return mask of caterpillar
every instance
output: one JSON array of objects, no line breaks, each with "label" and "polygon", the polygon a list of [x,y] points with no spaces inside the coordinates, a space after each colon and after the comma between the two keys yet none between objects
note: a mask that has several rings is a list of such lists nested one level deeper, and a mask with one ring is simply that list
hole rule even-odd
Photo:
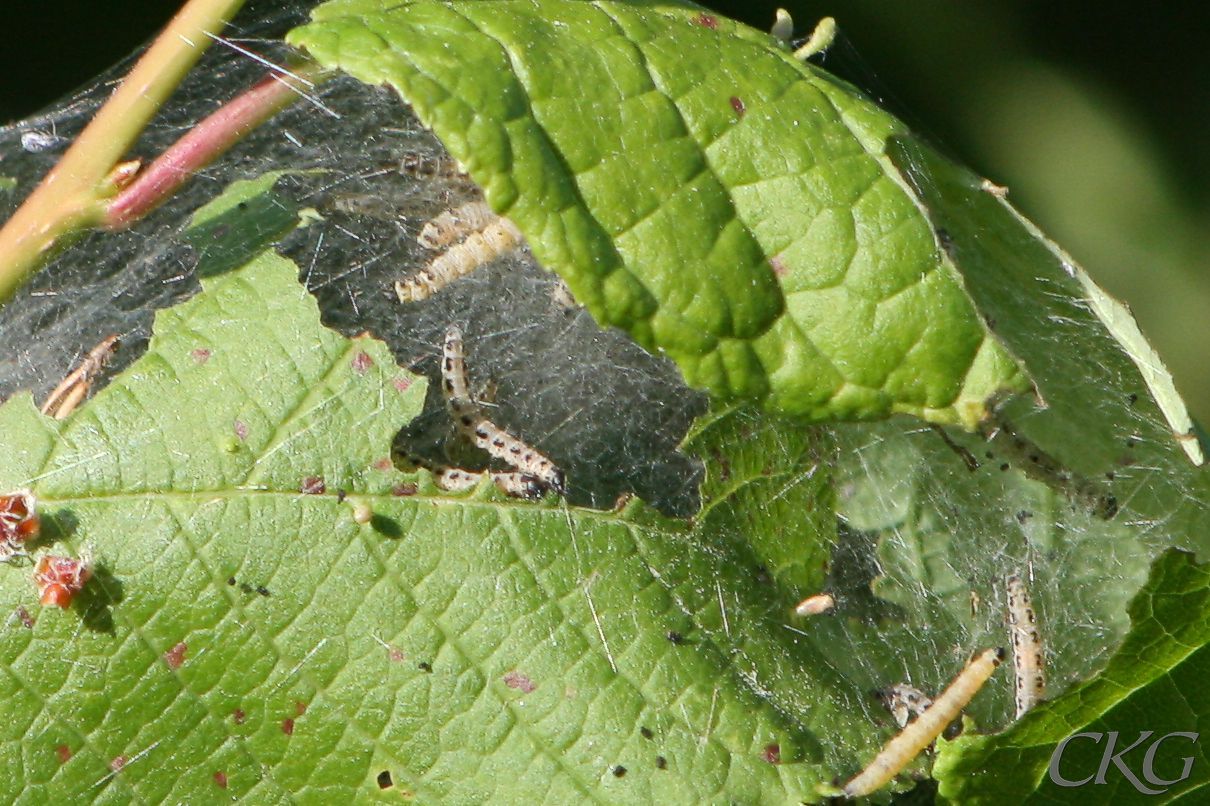
[{"label": "caterpillar", "polygon": [[522,234],[512,222],[505,218],[495,217],[490,223],[471,233],[462,241],[435,258],[424,268],[415,274],[396,283],[395,290],[401,302],[413,302],[426,299],[477,268],[514,249],[524,240]]},{"label": "caterpillar", "polygon": [[471,201],[442,213],[425,224],[417,238],[421,246],[434,250],[447,246],[460,240],[475,231],[481,231],[499,218],[485,201]]},{"label": "caterpillar", "polygon": [[469,390],[461,328],[452,324],[447,330],[443,347],[442,371],[442,386],[448,409],[458,427],[481,449],[512,466],[515,470],[540,482],[547,487],[561,493],[565,490],[565,475],[548,457],[483,416],[471,396]]},{"label": "caterpillar", "polygon": [[1007,609],[1014,659],[1015,685],[1015,712],[1018,719],[1031,708],[1045,695],[1045,656],[1035,612],[1032,607],[1031,598],[1022,579],[1014,574],[1006,579]]},{"label": "caterpillar", "polygon": [[997,648],[984,650],[973,657],[963,670],[936,700],[898,734],[888,742],[870,764],[844,786],[843,791],[847,797],[858,797],[871,794],[883,786],[936,739],[942,732],[960,713],[991,676],[1004,658],[1004,649]]}]

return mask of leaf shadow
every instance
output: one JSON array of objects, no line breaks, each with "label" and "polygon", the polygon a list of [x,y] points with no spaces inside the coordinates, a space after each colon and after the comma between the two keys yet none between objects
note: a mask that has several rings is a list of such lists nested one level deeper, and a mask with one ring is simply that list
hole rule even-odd
[{"label": "leaf shadow", "polygon": [[79,520],[73,511],[66,508],[42,514],[39,533],[37,539],[31,543],[36,546],[43,546],[48,547],[71,538],[76,532],[79,526]]},{"label": "leaf shadow", "polygon": [[110,570],[104,563],[97,562],[92,569],[92,577],[73,601],[72,606],[80,615],[84,625],[87,629],[112,636],[115,632],[112,608],[124,599],[124,585]]},{"label": "leaf shadow", "polygon": [[390,518],[380,514],[375,514],[371,517],[370,526],[379,534],[390,539],[398,539],[404,537],[404,532],[402,526],[396,519]]},{"label": "leaf shadow", "polygon": [[[112,635],[115,631],[112,607],[124,599],[124,587],[102,560],[93,564],[91,579],[73,600],[71,606],[81,617],[84,627],[92,631]],[[76,533],[79,526],[79,519],[71,509],[60,509],[42,514],[39,536],[33,545],[46,548],[70,540]]]}]

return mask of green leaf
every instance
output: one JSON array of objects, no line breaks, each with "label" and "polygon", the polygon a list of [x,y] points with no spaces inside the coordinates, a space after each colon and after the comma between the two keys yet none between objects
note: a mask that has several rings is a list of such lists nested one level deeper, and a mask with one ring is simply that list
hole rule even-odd
[{"label": "green leaf", "polygon": [[[786,628],[790,608],[820,585],[834,527],[820,437],[740,411],[718,413],[700,425],[689,446],[709,462],[703,510],[691,524],[662,517],[636,501],[617,513],[517,502],[488,486],[463,497],[436,490],[426,474],[401,474],[387,460],[392,435],[420,409],[424,383],[398,371],[384,345],[368,338],[348,340],[320,327],[316,305],[295,281],[296,266],[268,253],[245,266],[205,280],[202,295],[159,314],[149,351],[63,424],[48,420],[22,394],[0,407],[0,433],[10,459],[0,469],[0,489],[33,486],[45,524],[39,552],[94,553],[97,572],[71,610],[39,609],[28,566],[0,567],[0,612],[23,613],[0,631],[0,667],[7,693],[1,701],[0,756],[7,769],[0,798],[60,803],[101,796],[118,800],[203,802],[226,794],[264,801],[399,797],[378,787],[383,770],[397,789],[425,800],[814,801],[835,772],[872,753],[879,737],[866,727],[866,680],[845,668],[860,663],[831,657],[842,625],[831,619],[812,632]],[[353,515],[363,505],[373,513],[365,524]]]},{"label": "green leaf", "polygon": [[[1059,742],[1082,732],[1120,732],[1118,751],[1128,746],[1144,731],[1154,731],[1153,741],[1175,732],[1193,732],[1204,736],[1210,727],[1210,708],[1205,681],[1210,673],[1210,571],[1183,552],[1169,552],[1157,560],[1148,582],[1130,606],[1132,631],[1101,675],[1034,710],[1004,733],[993,736],[965,736],[953,742],[941,742],[934,771],[943,797],[960,804],[1112,802],[1116,803],[1155,802],[1155,790],[1166,790],[1164,801],[1185,797],[1191,802],[1205,796],[1210,774],[1205,752],[1187,738],[1173,737],[1160,744],[1153,756],[1155,777],[1172,780],[1180,777],[1185,755],[1194,758],[1189,778],[1161,787],[1143,777],[1143,762],[1150,740],[1122,758],[1148,794],[1138,791],[1117,766],[1109,767],[1103,783],[1088,782],[1080,787],[1061,787],[1051,780],[1047,770]],[[1097,775],[1108,739],[1103,735],[1098,742],[1088,738],[1073,739],[1060,756],[1059,773],[1070,782]]]},{"label": "green leaf", "polygon": [[872,418],[898,411],[969,427],[984,416],[991,396],[1029,386],[1014,361],[985,327],[952,266],[941,258],[934,232],[883,150],[902,125],[838,80],[795,59],[779,40],[690,6],[559,0],[394,3],[387,0],[338,0],[315,9],[312,22],[287,37],[326,66],[338,67],[368,83],[393,85],[483,188],[491,206],[519,224],[540,263],[560,274],[600,323],[624,328],[646,347],[662,349],[677,362],[689,383],[721,398],[759,399],[771,410],[815,419]]},{"label": "green leaf", "polygon": [[[907,427],[905,420],[843,427],[838,433],[837,513],[854,540],[866,543],[874,564],[865,583],[877,599],[868,605],[875,614],[891,610],[895,617],[878,626],[883,640],[895,648],[904,675],[927,691],[940,691],[954,670],[926,659],[930,652],[943,656],[1006,643],[1003,584],[1011,573],[1031,579],[1032,595],[1046,641],[1049,690],[1056,694],[1098,672],[1128,629],[1127,604],[1146,579],[1156,539],[1130,521],[1128,507],[1121,517],[1107,518],[1002,459],[978,436],[955,433],[943,439],[932,430]],[[1011,687],[1003,682],[980,695],[971,710],[986,729],[1004,723],[1012,711]],[[900,679],[891,671],[881,685]],[[965,463],[954,450],[966,451]]]},{"label": "green leaf", "polygon": [[1127,308],[1103,291],[1066,255],[972,173],[945,160],[913,139],[895,139],[889,155],[920,195],[933,224],[946,235],[947,257],[962,274],[967,288],[1007,346],[1019,357],[1034,381],[1039,401],[1017,398],[998,408],[995,421],[1006,431],[1041,448],[1083,488],[1082,493],[1129,502],[1141,532],[1154,545],[1177,545],[1201,551],[1210,546],[1210,474],[1204,464],[1204,451],[1166,369],[1143,338]]},{"label": "green leaf", "polygon": [[185,232],[186,241],[200,254],[204,273],[218,274],[238,267],[300,225],[298,205],[275,192],[275,184],[284,176],[300,172],[276,170],[264,173],[252,179],[233,182],[224,192],[195,211]]}]

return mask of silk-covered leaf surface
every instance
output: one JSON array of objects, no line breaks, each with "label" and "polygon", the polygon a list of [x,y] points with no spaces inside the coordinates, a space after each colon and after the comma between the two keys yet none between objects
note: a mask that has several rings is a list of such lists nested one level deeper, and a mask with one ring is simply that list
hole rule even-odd
[{"label": "silk-covered leaf surface", "polygon": [[436,490],[425,475],[399,473],[389,459],[391,436],[419,410],[425,384],[399,370],[381,342],[341,337],[323,328],[289,261],[269,254],[207,281],[199,297],[159,314],[149,352],[64,423],[48,420],[21,394],[0,407],[0,435],[11,458],[0,471],[4,488],[33,487],[45,524],[34,554],[92,552],[97,574],[70,609],[40,608],[28,564],[0,566],[0,610],[11,615],[0,634],[2,798],[20,802],[205,802],[236,795],[262,802],[345,802],[357,798],[566,803],[585,800],[695,802],[720,798],[759,802],[816,800],[818,787],[875,749],[860,679],[825,664],[830,631],[808,641],[782,627],[789,606],[818,585],[833,524],[813,436],[777,429],[742,411],[717,414],[699,426],[689,448],[715,457],[701,515],[691,524],[658,516],[637,502],[615,513],[519,502],[489,487],[461,497]]},{"label": "silk-covered leaf surface", "polygon": [[[1000,735],[967,737],[943,745],[934,773],[940,782],[940,794],[950,802],[966,804],[1032,803],[1149,803],[1182,800],[1192,803],[1205,797],[1210,783],[1210,765],[1198,740],[1210,727],[1210,708],[1205,681],[1210,671],[1210,575],[1188,555],[1174,551],[1158,559],[1147,584],[1131,604],[1132,630],[1103,673],[1032,713]],[[1111,730],[1121,735],[1116,751],[1134,749],[1120,756],[1130,776],[1115,764],[1098,780]],[[1055,764],[1056,781],[1051,774],[1052,757],[1060,741],[1071,738]]]},{"label": "silk-covered leaf surface", "polygon": [[[1095,675],[1130,628],[1126,609],[1156,556],[1170,545],[1204,552],[1210,532],[1210,486],[1201,445],[1166,372],[1126,311],[1007,203],[1002,190],[938,157],[852,87],[797,59],[777,40],[687,4],[505,0],[400,3],[339,0],[324,5],[290,39],[320,61],[370,83],[392,85],[477,181],[496,210],[518,222],[541,264],[559,273],[599,322],[620,327],[675,359],[688,382],[722,398],[760,399],[767,410],[808,420],[866,418],[904,412],[939,423],[982,424],[988,439],[913,434],[902,425],[839,428],[839,507],[843,540],[868,546],[868,611],[896,659],[867,656],[876,686],[902,675],[935,691],[946,682],[946,652],[1005,641],[999,595],[1005,575],[1030,570],[1047,634],[1053,693]],[[974,707],[989,727],[1005,717],[1007,689],[1000,686]],[[831,556],[839,568],[846,546]]]},{"label": "silk-covered leaf surface", "polygon": [[600,323],[624,328],[646,347],[662,349],[677,362],[690,385],[709,390],[716,398],[760,399],[771,410],[815,419],[870,418],[904,411],[938,422],[972,425],[985,414],[990,397],[1028,386],[1014,359],[987,329],[952,265],[943,261],[934,231],[885,152],[887,139],[903,126],[846,85],[795,58],[779,40],[690,5],[556,0],[475,0],[450,3],[343,0],[317,7],[312,22],[287,37],[325,65],[343,69],[366,83],[393,85],[480,185],[494,208],[517,222],[542,265],[559,273]]}]

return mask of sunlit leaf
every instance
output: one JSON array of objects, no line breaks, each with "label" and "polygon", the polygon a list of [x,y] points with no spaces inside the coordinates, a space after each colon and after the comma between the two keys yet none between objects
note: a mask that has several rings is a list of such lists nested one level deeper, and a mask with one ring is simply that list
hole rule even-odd
[{"label": "sunlit leaf", "polygon": [[906,411],[939,422],[973,424],[983,416],[991,396],[1027,385],[1015,362],[987,330],[952,266],[942,260],[935,233],[883,151],[902,125],[835,78],[795,59],[781,41],[690,5],[557,0],[393,3],[388,0],[338,0],[315,9],[313,21],[288,37],[325,65],[341,68],[363,81],[393,85],[474,177],[495,209],[517,221],[541,263],[560,274],[600,323],[622,327],[648,348],[659,348],[676,360],[688,382],[722,398],[762,399],[770,410],[817,419],[866,418]]}]

